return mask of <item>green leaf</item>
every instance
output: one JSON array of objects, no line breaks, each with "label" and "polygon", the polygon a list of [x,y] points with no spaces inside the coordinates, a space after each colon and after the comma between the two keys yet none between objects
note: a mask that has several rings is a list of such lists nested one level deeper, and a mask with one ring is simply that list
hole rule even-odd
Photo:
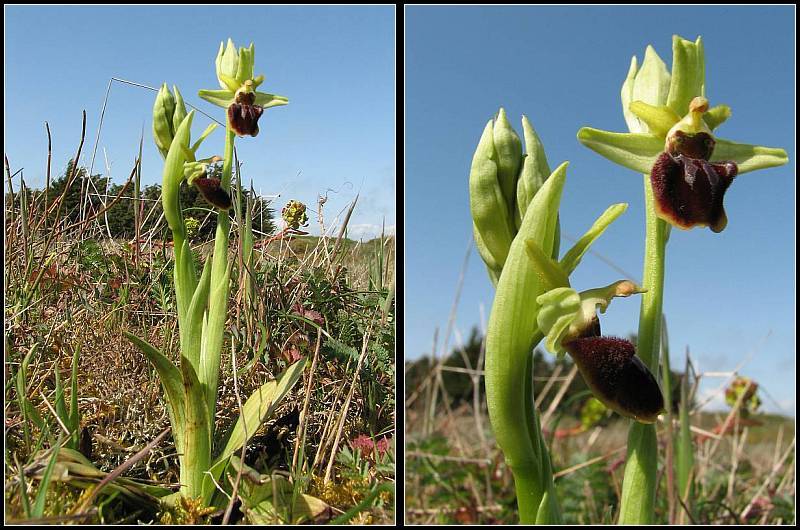
[{"label": "green leaf", "polygon": [[306,359],[302,359],[291,366],[276,380],[267,382],[247,399],[223,449],[210,468],[204,479],[202,493],[204,499],[209,502],[215,490],[214,482],[218,479],[229,462],[229,458],[247,442],[249,438],[253,436],[262,423],[272,415],[280,402],[296,383],[302,374],[306,363]]},{"label": "green leaf", "polygon": [[695,97],[704,95],[704,61],[702,43],[700,36],[695,43],[674,35],[673,40],[673,61],[670,88],[666,104],[679,116],[688,114],[690,101]]},{"label": "green leaf", "polygon": [[640,173],[649,174],[657,157],[664,149],[664,140],[650,134],[622,133],[609,132],[588,127],[579,129],[578,139],[582,144],[608,159],[616,163]]},{"label": "green leaf", "polygon": [[226,459],[245,444],[255,433],[262,423],[272,414],[285,396],[291,389],[301,376],[306,363],[305,358],[290,366],[277,380],[266,383],[250,396],[245,403],[242,411],[234,426],[230,436],[223,450],[217,458],[216,462]]},{"label": "green leaf", "polygon": [[560,262],[561,269],[566,275],[570,275],[575,269],[590,246],[608,227],[612,222],[625,212],[628,206],[626,203],[619,203],[611,206],[598,218],[592,226],[573,246],[564,256]]},{"label": "green leaf", "polygon": [[187,311],[186,319],[182,326],[185,327],[186,343],[182,345],[182,354],[188,358],[197,374],[199,367],[202,338],[203,316],[208,303],[208,297],[210,288],[211,270],[211,260],[207,258],[202,273]]},{"label": "green leaf", "polygon": [[716,143],[711,160],[712,162],[733,161],[737,163],[739,175],[751,171],[784,165],[788,163],[788,155],[784,149],[742,144],[720,138],[716,138]]},{"label": "green leaf", "polygon": [[33,518],[41,518],[44,513],[45,504],[47,492],[49,488],[52,476],[53,470],[57,461],[62,438],[60,436],[58,442],[52,450],[52,454],[40,481],[39,487],[32,511]]},{"label": "green leaf", "polygon": [[77,448],[80,440],[80,413],[78,405],[78,375],[79,357],[81,349],[80,345],[74,348],[71,370],[71,399],[68,425],[73,434],[72,448]]},{"label": "green leaf", "polygon": [[181,455],[183,452],[183,437],[185,422],[185,403],[183,383],[183,379],[178,368],[157,349],[149,343],[126,331],[123,331],[124,336],[141,350],[155,368],[158,374],[168,399],[168,407],[172,428],[172,433],[176,448]]},{"label": "green leaf", "polygon": [[186,237],[182,214],[180,207],[179,195],[180,185],[183,178],[183,165],[186,159],[183,149],[189,145],[191,125],[195,111],[191,111],[182,122],[174,136],[165,160],[162,179],[162,203],[165,217],[172,232],[176,251]]}]

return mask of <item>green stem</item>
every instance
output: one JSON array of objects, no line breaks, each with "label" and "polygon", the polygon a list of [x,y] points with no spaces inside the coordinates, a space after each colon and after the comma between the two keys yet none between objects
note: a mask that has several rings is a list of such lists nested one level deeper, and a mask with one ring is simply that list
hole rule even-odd
[{"label": "green stem", "polygon": [[[669,226],[655,215],[654,199],[648,175],[644,175],[646,215],[646,234],[643,279],[643,286],[646,290],[642,297],[637,344],[638,355],[654,374],[658,374],[659,350],[661,333],[664,275],[664,266]],[[653,524],[654,517],[658,451],[655,425],[633,422],[629,431],[626,463],[622,491],[619,524]]]},{"label": "green stem", "polygon": [[[209,297],[208,318],[204,333],[199,376],[205,392],[210,416],[209,429],[213,438],[214,421],[220,368],[220,362],[224,333],[224,326],[227,315],[229,284],[228,250],[229,242],[230,219],[228,210],[220,210],[218,214],[211,274],[211,291]],[[235,134],[227,123],[221,185],[226,191],[230,192]]]}]

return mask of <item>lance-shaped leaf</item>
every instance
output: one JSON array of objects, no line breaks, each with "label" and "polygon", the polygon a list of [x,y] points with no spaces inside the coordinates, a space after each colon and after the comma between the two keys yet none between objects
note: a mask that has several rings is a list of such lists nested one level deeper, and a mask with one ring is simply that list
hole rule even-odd
[{"label": "lance-shaped leaf", "polygon": [[187,159],[185,149],[189,147],[191,125],[195,111],[191,111],[181,123],[172,140],[164,165],[162,183],[162,203],[165,217],[172,232],[176,248],[186,239],[185,227],[180,206],[179,195],[180,185],[183,178],[183,166]]},{"label": "lance-shaped leaf", "polygon": [[578,139],[582,144],[608,159],[616,163],[640,173],[649,174],[652,167],[657,157],[664,150],[664,139],[650,134],[634,133],[616,133],[583,126],[578,133]]},{"label": "lance-shaped leaf", "polygon": [[175,442],[175,446],[181,460],[183,459],[183,437],[185,421],[185,410],[184,387],[182,377],[178,368],[157,349],[149,343],[126,331],[122,331],[127,339],[137,346],[156,369],[168,399],[168,409],[172,431],[172,435]]},{"label": "lance-shaped leaf", "polygon": [[223,449],[215,460],[203,484],[203,497],[209,500],[214,491],[214,482],[211,478],[217,480],[227,464],[230,457],[245,444],[255,433],[263,422],[267,420],[274,412],[282,400],[298,381],[302,374],[306,364],[306,359],[301,359],[292,365],[276,380],[267,382],[249,397],[246,401]]}]

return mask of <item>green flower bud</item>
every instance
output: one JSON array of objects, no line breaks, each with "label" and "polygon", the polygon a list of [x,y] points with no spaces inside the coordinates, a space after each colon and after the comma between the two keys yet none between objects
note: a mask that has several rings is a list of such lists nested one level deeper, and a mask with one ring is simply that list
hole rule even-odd
[{"label": "green flower bud", "polygon": [[159,90],[154,104],[153,115],[153,134],[156,145],[163,158],[167,158],[166,157],[175,134],[183,120],[187,115],[187,111],[182,97],[176,86],[173,86],[174,96],[167,87],[165,82]]}]

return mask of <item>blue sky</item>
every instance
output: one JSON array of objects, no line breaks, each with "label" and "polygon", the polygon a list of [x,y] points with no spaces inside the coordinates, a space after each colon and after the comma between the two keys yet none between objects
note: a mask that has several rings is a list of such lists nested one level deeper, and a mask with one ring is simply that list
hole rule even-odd
[{"label": "blue sky", "polygon": [[[410,7],[406,9],[406,154],[405,200],[406,298],[405,346],[407,359],[429,353],[437,326],[441,345],[465,254],[472,236],[468,194],[468,176],[471,159],[484,125],[502,105],[521,135],[521,114],[526,113],[542,140],[551,168],[568,159],[570,163],[561,209],[562,234],[578,238],[611,203],[626,202],[631,206],[592,247],[639,281],[641,276],[644,234],[642,177],[613,164],[578,144],[575,134],[582,125],[625,132],[619,93],[633,54],[642,59],[646,44],[652,44],[667,64],[671,64],[671,38],[674,33],[692,39],[701,34],[705,42],[707,94],[712,104],[727,103],[734,114],[718,131],[723,138],[786,148],[790,165],[739,176],[725,196],[729,225],[720,235],[707,229],[673,230],[668,246],[665,303],[674,366],[688,347],[700,371],[729,371],[746,361],[740,372],[757,380],[770,395],[763,398],[767,409],[795,414],[795,53],[794,7],[531,7]],[[474,250],[469,255],[455,326],[464,337],[490,311],[493,291],[480,258]],[[602,320],[604,334],[624,336],[637,329],[639,299],[617,299]],[[593,255],[587,255],[571,281],[579,291],[621,280],[621,274]],[[701,388],[705,394],[724,382],[711,378]]]},{"label": "blue sky", "polygon": [[[87,110],[87,138],[81,162],[89,165],[108,79],[116,77],[155,87],[165,82],[178,85],[185,99],[224,123],[224,111],[196,97],[197,89],[219,88],[213,66],[220,41],[231,37],[238,47],[256,43],[256,72],[267,76],[262,90],[289,97],[290,105],[268,110],[260,121],[260,136],[236,143],[243,164],[243,183],[253,179],[255,189],[266,195],[281,194],[275,203],[279,209],[288,199],[299,199],[316,211],[317,195],[329,193],[324,213],[326,227],[360,191],[360,201],[351,220],[351,237],[379,231],[384,218],[387,226],[396,224],[395,117],[395,7],[274,7],[270,6],[192,7],[127,6],[99,7],[18,6],[5,8],[5,150],[14,171],[22,166],[27,184],[40,187],[44,184],[47,143],[44,121],[48,121],[53,135],[53,174],[59,175],[78,146],[82,109]],[[151,125],[154,91],[113,83],[93,172],[104,173],[106,155],[115,182],[124,182],[133,166],[143,125],[145,129],[143,176],[145,184],[160,182],[162,161],[152,142]],[[222,151],[223,133],[221,128],[203,145],[209,154]],[[209,122],[200,115],[195,120],[195,138]],[[318,232],[316,215],[311,215],[311,231]]]}]

